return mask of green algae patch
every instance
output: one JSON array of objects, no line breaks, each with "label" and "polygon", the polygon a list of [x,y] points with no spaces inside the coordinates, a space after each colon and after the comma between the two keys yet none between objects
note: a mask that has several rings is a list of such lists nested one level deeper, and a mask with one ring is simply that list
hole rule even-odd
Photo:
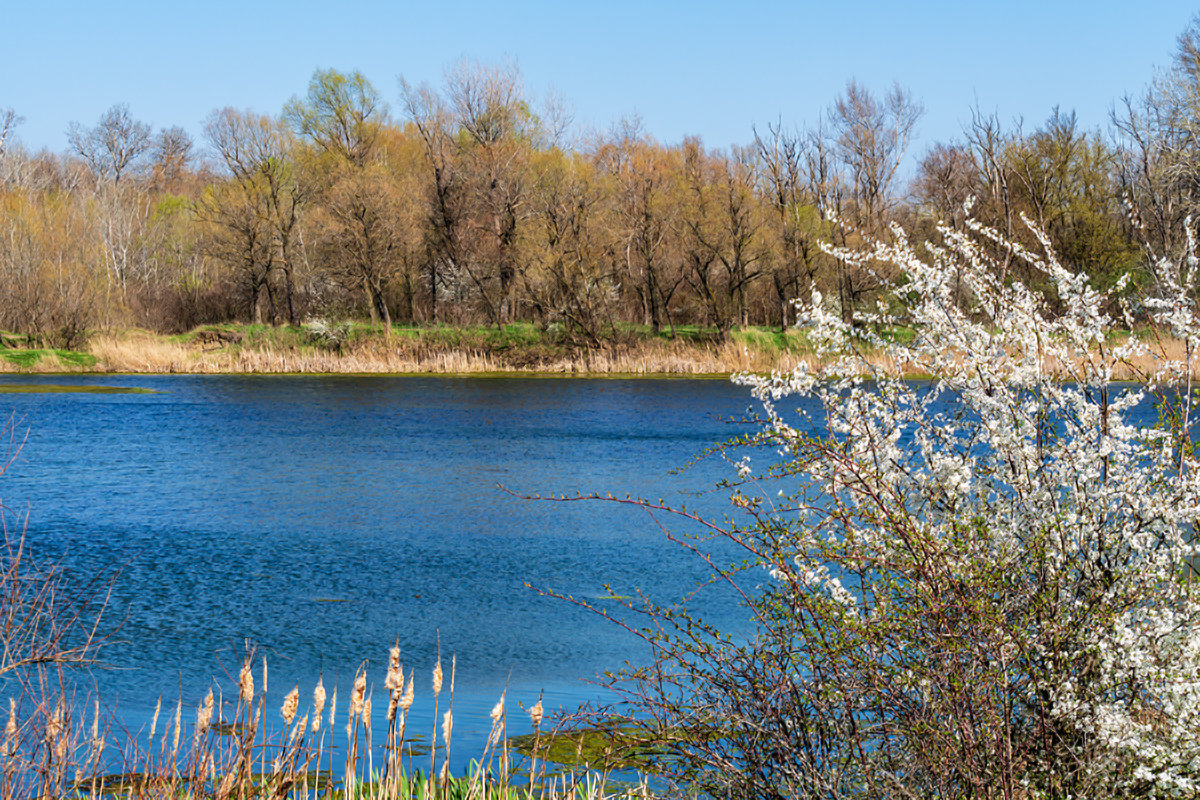
[{"label": "green algae patch", "polygon": [[715,735],[712,730],[674,728],[655,730],[648,726],[632,724],[609,727],[593,727],[512,737],[509,742],[517,752],[526,756],[536,754],[537,758],[570,769],[581,768],[604,770],[634,770],[651,774],[661,771],[671,760],[673,747],[692,741],[711,738]]},{"label": "green algae patch", "polygon": [[157,394],[162,392],[141,387],[133,387],[87,384],[11,383],[0,382],[0,394],[45,393],[121,394]]}]

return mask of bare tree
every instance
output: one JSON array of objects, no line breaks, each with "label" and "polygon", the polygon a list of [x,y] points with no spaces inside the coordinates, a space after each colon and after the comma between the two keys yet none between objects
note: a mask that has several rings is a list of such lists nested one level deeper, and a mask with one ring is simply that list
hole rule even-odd
[{"label": "bare tree", "polygon": [[818,241],[822,226],[818,210],[818,198],[813,194],[811,181],[806,181],[806,159],[810,157],[811,137],[806,137],[799,132],[785,130],[781,122],[769,125],[765,138],[755,131],[755,147],[759,170],[760,192],[768,210],[769,227],[773,232],[773,246],[767,250],[768,264],[781,331],[794,320],[793,302],[815,282],[820,256]]},{"label": "bare tree", "polygon": [[23,118],[16,114],[14,110],[10,108],[0,108],[0,158],[5,154],[5,145],[8,137],[17,126],[23,122]]},{"label": "bare tree", "polygon": [[194,143],[190,135],[182,127],[174,126],[160,130],[150,149],[155,181],[160,189],[164,189],[177,183],[186,171],[191,160]]},{"label": "bare tree", "polygon": [[133,118],[126,104],[116,104],[106,111],[93,128],[83,128],[79,123],[71,122],[67,134],[71,147],[89,166],[96,175],[111,180],[115,185],[151,147],[150,126]]},{"label": "bare tree", "polygon": [[609,140],[599,148],[595,156],[598,169],[611,177],[615,188],[615,232],[624,272],[636,296],[643,323],[651,326],[656,334],[665,322],[673,328],[670,303],[673,296],[683,282],[683,270],[672,269],[666,255],[676,237],[678,206],[671,197],[673,179],[670,155],[642,131],[639,119],[628,119],[617,125]]},{"label": "bare tree", "polygon": [[528,165],[532,141],[541,137],[537,122],[524,95],[521,76],[515,64],[488,65],[465,61],[450,70],[446,79],[446,96],[455,126],[468,135],[457,149],[458,158],[466,175],[474,211],[473,218],[475,269],[489,272],[488,279],[495,284],[495,308],[488,311],[498,326],[510,321],[513,315],[518,229],[526,213]]},{"label": "bare tree", "polygon": [[[831,108],[828,115],[837,156],[848,172],[850,197],[849,220],[853,228],[868,235],[882,236],[886,231],[895,200],[890,189],[924,110],[909,92],[897,84],[880,100],[863,85],[852,80]],[[859,298],[874,290],[877,284],[870,272],[839,263],[839,295],[843,318],[851,322]]]},{"label": "bare tree", "polygon": [[850,81],[831,109],[829,115],[840,158],[849,170],[852,198],[855,202],[857,222],[875,231],[880,231],[894,200],[890,194],[891,186],[915,131],[915,126],[924,112],[923,108],[910,93],[897,84],[881,99],[877,98],[859,82]]},{"label": "bare tree", "polygon": [[939,144],[930,149],[922,159],[918,169],[918,174],[913,188],[918,201],[947,221],[954,228],[960,227],[966,214],[964,205],[977,189],[975,161],[969,149],[957,144]]}]

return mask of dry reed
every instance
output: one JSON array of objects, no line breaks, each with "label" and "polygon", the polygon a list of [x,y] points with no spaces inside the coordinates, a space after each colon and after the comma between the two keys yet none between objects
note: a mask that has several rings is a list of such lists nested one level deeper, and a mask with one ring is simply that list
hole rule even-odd
[{"label": "dry reed", "polygon": [[[143,331],[95,335],[88,344],[88,354],[96,360],[93,366],[81,366],[48,353],[29,367],[0,358],[0,372],[54,373],[91,371],[148,374],[488,374],[597,375],[726,375],[741,372],[789,371],[801,363],[818,367],[818,358],[810,353],[788,351],[750,341],[701,342],[678,339],[644,339],[613,348],[544,353],[518,347],[495,353],[478,346],[457,346],[447,342],[430,342],[404,337],[377,338],[348,343],[340,351],[274,345],[270,343],[216,347],[171,340]],[[1117,368],[1117,380],[1139,380],[1163,359],[1178,358],[1185,344],[1169,338],[1152,339],[1156,355],[1143,356]],[[883,351],[867,351],[865,362],[885,367],[890,361]],[[1060,365],[1046,363],[1049,372],[1060,371]],[[1193,376],[1200,379],[1200,361]]]},{"label": "dry reed", "polygon": [[[0,773],[0,800],[33,800],[46,797],[207,798],[214,800],[316,800],[337,793],[360,800],[439,800],[450,796],[482,800],[517,798],[596,800],[619,797],[650,797],[645,781],[633,787],[611,783],[605,774],[566,771],[549,777],[535,741],[533,756],[520,764],[526,771],[518,773],[511,761],[507,731],[507,691],[491,710],[489,733],[482,752],[469,773],[460,778],[450,776],[450,754],[454,727],[453,694],[456,660],[452,658],[449,675],[442,673],[440,656],[434,668],[434,698],[449,695],[436,714],[432,752],[440,769],[422,774],[405,753],[406,725],[414,694],[412,672],[405,681],[398,648],[392,648],[388,666],[389,716],[380,772],[375,770],[371,733],[371,695],[365,662],[355,674],[342,742],[336,741],[337,727],[320,723],[326,704],[326,689],[321,676],[314,687],[311,714],[300,715],[300,685],[289,690],[279,707],[283,726],[267,724],[267,693],[255,683],[249,655],[241,665],[231,710],[210,690],[191,714],[180,701],[161,727],[162,703],[157,703],[147,736],[114,736],[115,721],[107,718],[95,697],[83,703],[77,716],[69,694],[61,691],[49,697],[11,699],[3,737],[3,769]],[[336,750],[346,755],[340,788],[336,786],[331,760]],[[540,742],[543,710],[541,697],[529,713]],[[332,688],[329,723],[335,718],[337,687]]]}]

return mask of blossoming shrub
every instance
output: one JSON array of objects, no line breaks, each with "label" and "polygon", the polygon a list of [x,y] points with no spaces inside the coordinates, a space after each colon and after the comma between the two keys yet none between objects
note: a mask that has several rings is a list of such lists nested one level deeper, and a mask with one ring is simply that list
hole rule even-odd
[{"label": "blossoming shrub", "polygon": [[[1195,254],[1151,264],[1153,293],[1130,310],[1120,286],[1103,293],[1045,252],[1031,253],[976,224],[965,233],[943,228],[939,242],[914,246],[897,230],[893,242],[835,256],[896,278],[874,316],[847,323],[815,293],[801,312],[826,366],[763,377],[741,376],[765,409],[732,489],[737,513],[721,523],[692,518],[745,549],[762,582],[750,589],[739,568],[717,570],[756,621],[752,637],[731,637],[676,607],[637,605],[652,623],[639,631],[655,648],[654,664],[613,677],[626,702],[619,716],[652,723],[678,777],[720,795],[764,797],[1058,797],[1195,796],[1200,790],[1200,592],[1191,569],[1200,485],[1191,439],[1195,358],[1200,339]],[[1002,280],[996,252],[1023,260],[1046,276],[1047,293]],[[878,334],[898,324],[916,332],[906,343]],[[1144,377],[1138,384],[1114,381],[1131,369]]]}]

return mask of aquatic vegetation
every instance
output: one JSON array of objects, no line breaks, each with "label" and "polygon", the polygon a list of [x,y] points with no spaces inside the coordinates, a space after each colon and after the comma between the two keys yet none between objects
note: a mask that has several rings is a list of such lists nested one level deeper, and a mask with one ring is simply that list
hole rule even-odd
[{"label": "aquatic vegetation", "polygon": [[154,394],[159,392],[150,388],[91,384],[58,384],[36,383],[14,383],[0,382],[0,394],[49,393],[119,394]]}]

